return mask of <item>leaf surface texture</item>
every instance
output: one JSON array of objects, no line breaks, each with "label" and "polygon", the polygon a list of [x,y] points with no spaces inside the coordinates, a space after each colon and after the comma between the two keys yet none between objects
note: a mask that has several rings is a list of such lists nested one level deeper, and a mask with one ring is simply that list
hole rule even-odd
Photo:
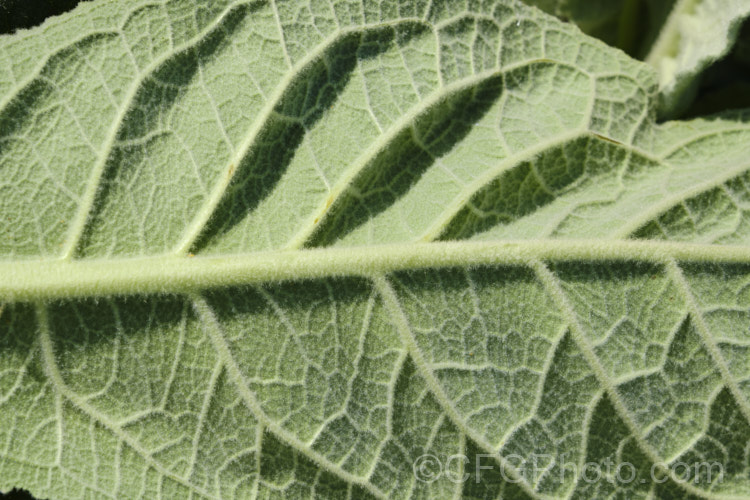
[{"label": "leaf surface texture", "polygon": [[[40,498],[112,498],[743,498],[750,494],[747,446],[750,428],[750,112],[737,112],[694,121],[655,124],[659,84],[654,70],[536,9],[507,1],[122,1],[86,3],[37,29],[0,39],[0,488],[24,487]],[[636,478],[586,481],[583,464],[632,464]],[[417,480],[412,464],[428,453],[454,468],[431,482]],[[708,482],[701,470],[673,471],[675,463],[721,463],[724,480]],[[537,470],[528,465],[540,455],[556,458]]]}]

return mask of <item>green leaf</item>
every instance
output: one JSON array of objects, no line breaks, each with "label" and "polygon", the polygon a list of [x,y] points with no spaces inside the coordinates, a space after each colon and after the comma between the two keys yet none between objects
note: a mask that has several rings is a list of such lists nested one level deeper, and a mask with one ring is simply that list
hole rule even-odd
[{"label": "green leaf", "polygon": [[583,2],[579,0],[528,0],[524,3],[535,6],[551,14],[568,19],[574,22],[586,31],[594,28],[616,17],[622,8],[623,0],[608,1],[600,0],[592,2]]},{"label": "green leaf", "polygon": [[750,111],[685,122],[655,123],[659,84],[653,69],[547,15],[511,0],[475,1],[128,1],[91,2],[34,30],[0,40],[0,492],[21,486],[44,498],[746,498],[750,493],[747,445],[750,435]]},{"label": "green leaf", "polygon": [[[613,45],[617,44],[624,33],[619,33],[618,26],[623,10],[636,3],[632,0],[523,0],[527,4],[536,6],[542,10],[564,20],[573,22],[586,33]],[[628,23],[623,30],[629,30],[633,27]]]},{"label": "green leaf", "polygon": [[688,107],[695,101],[704,72],[727,55],[738,39],[741,24],[750,14],[750,2],[745,0],[523,0],[527,4],[535,6],[563,20],[573,22],[584,32],[622,49],[632,55],[638,54],[659,71],[661,100],[659,107],[660,117],[667,118],[683,115]]},{"label": "green leaf", "polygon": [[663,116],[673,116],[685,109],[695,96],[702,72],[729,52],[736,40],[742,23],[750,14],[750,2],[746,0],[678,0],[675,5],[645,59],[659,71],[662,100],[660,111]]}]

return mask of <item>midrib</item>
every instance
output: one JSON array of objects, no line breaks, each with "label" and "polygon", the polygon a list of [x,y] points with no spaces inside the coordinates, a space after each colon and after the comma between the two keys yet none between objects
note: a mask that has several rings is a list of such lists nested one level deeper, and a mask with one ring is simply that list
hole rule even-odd
[{"label": "midrib", "polygon": [[0,302],[112,295],[191,292],[225,286],[343,276],[370,276],[408,269],[475,266],[480,265],[529,265],[533,260],[552,261],[591,261],[624,260],[663,263],[672,261],[750,263],[750,246],[711,245],[635,240],[543,240],[484,242],[437,242],[346,248],[333,248],[192,257],[160,256],[95,260],[28,260],[0,262]]}]

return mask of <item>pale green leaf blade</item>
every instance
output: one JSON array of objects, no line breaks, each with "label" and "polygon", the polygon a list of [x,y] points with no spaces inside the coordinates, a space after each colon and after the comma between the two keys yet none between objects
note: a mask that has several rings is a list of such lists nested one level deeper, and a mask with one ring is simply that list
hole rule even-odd
[{"label": "pale green leaf blade", "polygon": [[623,0],[597,0],[593,1],[571,0],[522,0],[527,4],[532,5],[563,20],[574,23],[584,32],[608,43],[623,48],[624,37],[632,27],[627,23],[632,21],[627,11],[632,8],[638,8],[635,2]]},{"label": "pale green leaf blade", "polygon": [[[656,125],[657,81],[654,71],[571,27],[517,2],[306,2],[290,1],[246,2],[92,3],[19,37],[3,38],[0,110],[0,232],[0,491],[19,485],[44,498],[145,498],[742,498],[750,494],[745,444],[750,436],[748,171],[750,127],[746,111],[706,120]],[[590,468],[608,471],[592,481]]]}]

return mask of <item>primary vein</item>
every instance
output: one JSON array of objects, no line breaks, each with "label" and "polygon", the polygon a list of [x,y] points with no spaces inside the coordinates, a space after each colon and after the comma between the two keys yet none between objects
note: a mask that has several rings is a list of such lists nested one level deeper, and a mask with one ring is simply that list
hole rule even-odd
[{"label": "primary vein", "polygon": [[667,263],[673,259],[677,261],[750,264],[750,246],[710,245],[638,240],[543,240],[484,242],[444,242],[267,252],[198,257],[158,256],[101,260],[29,260],[0,262],[0,301],[10,301],[134,294],[192,292],[216,287],[341,276],[366,276],[410,269],[456,267],[471,267],[483,265],[529,265],[534,261],[633,261]]}]

